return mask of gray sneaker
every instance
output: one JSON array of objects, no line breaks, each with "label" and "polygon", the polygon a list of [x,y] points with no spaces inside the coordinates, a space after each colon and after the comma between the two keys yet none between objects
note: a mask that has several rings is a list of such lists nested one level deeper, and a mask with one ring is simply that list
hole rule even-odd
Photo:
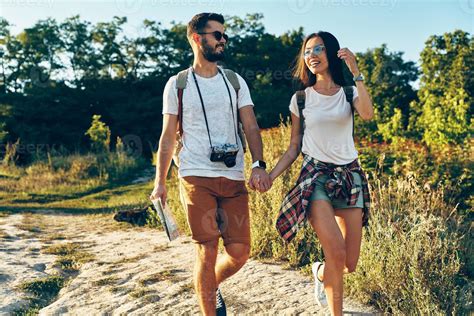
[{"label": "gray sneaker", "polygon": [[323,282],[319,281],[318,276],[318,270],[322,264],[323,263],[316,261],[318,262],[313,263],[312,267],[312,271],[314,276],[315,282],[315,298],[316,302],[319,306],[323,307],[327,306],[327,302],[326,295],[324,290],[324,286]]},{"label": "gray sneaker", "polygon": [[226,316],[226,308],[224,300],[221,293],[220,289],[218,288],[216,291],[216,316]]}]

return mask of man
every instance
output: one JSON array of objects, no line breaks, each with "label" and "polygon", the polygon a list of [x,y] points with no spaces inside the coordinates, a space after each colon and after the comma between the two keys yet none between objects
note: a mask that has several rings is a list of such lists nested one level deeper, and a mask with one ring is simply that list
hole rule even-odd
[{"label": "man", "polygon": [[[251,188],[255,190],[257,184],[262,192],[270,188],[271,182],[265,169],[260,131],[253,110],[253,104],[248,87],[243,78],[237,75],[240,89],[236,90],[223,69],[217,66],[217,61],[223,60],[228,37],[224,32],[224,19],[222,15],[213,13],[202,13],[193,17],[187,28],[187,36],[194,54],[193,66],[187,70],[186,87],[179,92],[177,84],[178,76],[171,77],[164,90],[163,103],[163,128],[158,151],[155,187],[150,197],[152,199],[161,198],[164,203],[167,195],[165,181],[174,151],[178,126],[178,112],[182,117],[182,148],[179,153],[179,166],[180,190],[182,201],[187,212],[188,220],[193,240],[196,244],[196,260],[194,270],[194,281],[200,307],[204,315],[226,315],[225,306],[219,287],[221,282],[237,272],[247,261],[250,250],[250,228],[248,202],[248,192],[245,186],[244,169],[243,146],[238,136],[237,111],[240,116],[254,163],[249,183]],[[219,236],[224,239],[225,253],[217,259]]]}]

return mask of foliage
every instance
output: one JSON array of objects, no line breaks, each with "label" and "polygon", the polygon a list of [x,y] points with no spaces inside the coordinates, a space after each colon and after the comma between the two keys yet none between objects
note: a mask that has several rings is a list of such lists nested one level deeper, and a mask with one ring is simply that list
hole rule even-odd
[{"label": "foliage", "polygon": [[411,129],[415,135],[421,135],[424,142],[431,147],[448,144],[461,144],[472,136],[474,126],[473,113],[474,80],[472,73],[474,66],[474,37],[468,33],[459,30],[450,33],[446,33],[440,36],[432,36],[426,41],[426,45],[421,54],[421,63],[422,74],[420,81],[420,88],[418,92],[419,102],[412,102],[411,106],[416,114],[411,117]]},{"label": "foliage", "polygon": [[92,144],[92,149],[97,152],[106,151],[110,151],[110,138],[111,132],[109,127],[104,123],[100,121],[101,115],[94,115],[92,118],[92,123],[90,127],[85,134],[89,136],[91,140]]},{"label": "foliage", "polygon": [[[192,52],[186,37],[186,25],[176,23],[165,29],[158,21],[144,20],[135,37],[125,36],[123,30],[127,22],[126,18],[116,17],[110,21],[93,23],[83,20],[76,15],[59,22],[53,19],[41,20],[16,35],[10,32],[11,25],[4,19],[0,19],[0,64],[3,73],[0,82],[0,146],[21,139],[24,146],[63,147],[70,151],[88,149],[88,141],[84,133],[90,125],[89,118],[98,114],[113,132],[111,138],[121,137],[126,145],[129,138],[139,139],[140,154],[149,157],[156,148],[162,123],[161,110],[163,88],[170,76],[189,66],[192,61]],[[366,85],[374,104],[377,119],[365,124],[356,115],[357,138],[375,141],[394,141],[398,138],[408,136],[414,139],[430,139],[439,134],[430,120],[449,113],[451,125],[458,143],[468,136],[466,129],[471,116],[467,111],[471,103],[472,83],[466,71],[455,72],[463,67],[468,70],[472,58],[466,47],[468,34],[457,31],[443,35],[457,45],[451,49],[460,51],[453,62],[437,62],[447,69],[446,77],[456,77],[456,82],[465,81],[459,93],[454,88],[444,95],[438,93],[436,89],[426,88],[426,93],[417,92],[411,85],[418,80],[419,70],[413,62],[403,60],[403,52],[391,52],[385,44],[357,55],[359,67],[367,78]],[[269,34],[264,28],[262,14],[249,14],[243,17],[231,16],[226,18],[226,31],[230,36],[226,51],[227,57],[222,65],[236,71],[245,79],[251,90],[259,125],[264,128],[278,125],[280,116],[287,117],[289,100],[297,86],[290,73],[304,36],[303,29],[292,30],[280,35]],[[421,67],[423,72],[421,87],[427,86],[434,72],[429,60],[440,54],[424,54]],[[421,107],[435,95],[437,101],[456,105],[456,110],[436,114],[431,106]],[[21,152],[19,162],[24,164],[32,161],[37,150]],[[450,82],[445,78],[439,83]],[[456,88],[460,84],[450,84]]]}]

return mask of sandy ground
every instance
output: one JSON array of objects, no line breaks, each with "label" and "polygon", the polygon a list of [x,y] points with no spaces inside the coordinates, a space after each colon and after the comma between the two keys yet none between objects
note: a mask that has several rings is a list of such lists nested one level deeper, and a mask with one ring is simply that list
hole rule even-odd
[{"label": "sandy ground", "polygon": [[[200,313],[192,286],[192,270],[194,247],[188,237],[181,237],[177,240],[169,243],[164,233],[155,229],[133,227],[126,224],[113,222],[111,215],[73,215],[42,212],[34,214],[16,214],[0,218],[0,232],[4,234],[0,241],[0,315],[8,315],[26,301],[16,286],[24,281],[57,273],[53,265],[56,256],[42,253],[41,248],[53,244],[74,242],[81,245],[82,250],[93,254],[95,258],[81,267],[79,271],[60,292],[57,300],[41,310],[39,315],[192,315]],[[242,270],[220,286],[230,315],[325,315],[328,313],[315,305],[313,294],[313,280],[297,271],[285,270],[281,265],[249,260]],[[372,315],[374,310],[346,299],[344,304],[346,314]],[[40,227],[29,231],[21,224],[26,222]]]}]

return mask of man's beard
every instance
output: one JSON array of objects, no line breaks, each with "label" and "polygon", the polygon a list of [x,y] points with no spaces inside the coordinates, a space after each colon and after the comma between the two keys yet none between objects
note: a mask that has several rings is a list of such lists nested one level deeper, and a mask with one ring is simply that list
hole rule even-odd
[{"label": "man's beard", "polygon": [[220,61],[225,59],[225,53],[223,49],[221,52],[216,52],[217,47],[225,47],[224,44],[217,44],[214,48],[207,44],[207,42],[204,38],[202,41],[202,46],[201,51],[205,59],[209,61],[210,62],[215,62]]}]

